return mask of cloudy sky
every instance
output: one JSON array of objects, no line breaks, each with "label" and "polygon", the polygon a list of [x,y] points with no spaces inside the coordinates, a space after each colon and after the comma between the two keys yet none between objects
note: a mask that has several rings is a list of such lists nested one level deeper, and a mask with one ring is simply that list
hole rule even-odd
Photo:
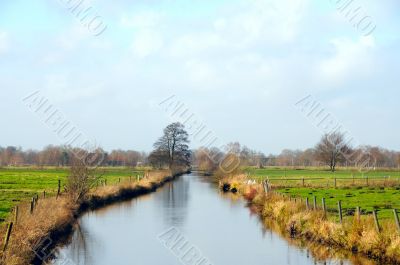
[{"label": "cloudy sky", "polygon": [[[21,100],[37,90],[70,121],[107,150],[117,148],[149,151],[164,126],[176,118],[158,104],[173,95],[223,142],[237,141],[266,153],[276,153],[285,148],[301,149],[315,145],[322,133],[294,104],[310,94],[349,131],[360,144],[380,145],[387,148],[399,150],[399,102],[400,18],[399,14],[400,5],[397,0],[355,0],[352,8],[359,7],[360,16],[351,22],[338,8],[346,0],[143,0],[129,1],[85,0],[81,6],[91,7],[86,18],[95,17],[107,28],[98,35],[70,8],[74,0],[6,0],[0,2],[0,63],[1,115],[0,146],[13,145],[38,149],[50,144],[64,144],[42,119]],[[363,27],[369,20],[376,28],[368,37]],[[352,25],[364,18],[358,28]],[[193,145],[199,145],[195,139]]]}]

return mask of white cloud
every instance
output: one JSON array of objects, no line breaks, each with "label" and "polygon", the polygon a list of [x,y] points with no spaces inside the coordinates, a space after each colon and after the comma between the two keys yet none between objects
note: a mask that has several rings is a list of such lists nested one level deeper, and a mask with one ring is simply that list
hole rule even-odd
[{"label": "white cloud", "polygon": [[172,42],[170,49],[170,54],[174,56],[182,57],[198,55],[204,52],[219,48],[226,49],[228,44],[229,43],[225,43],[221,36],[213,32],[205,32],[207,33],[187,34],[177,38],[176,40]]},{"label": "white cloud", "polygon": [[319,77],[330,83],[341,83],[349,78],[353,78],[357,75],[366,75],[371,69],[373,61],[372,54],[375,44],[374,38],[371,36],[359,38],[357,41],[353,41],[347,38],[337,38],[330,41],[334,48],[334,53],[331,57],[321,61],[318,67]]},{"label": "white cloud", "polygon": [[135,37],[134,41],[132,45],[132,49],[135,55],[141,58],[146,57],[155,53],[161,49],[163,47],[164,43],[163,37],[161,33],[155,30],[145,30],[138,32]]},{"label": "white cloud", "polygon": [[[60,73],[58,74],[48,74],[44,76],[44,94],[49,97],[50,101],[59,102],[72,102],[78,100],[91,99],[95,96],[100,95],[104,90],[104,86],[91,81],[88,85],[84,79],[80,78],[78,80],[72,79],[68,74]],[[79,83],[75,84],[77,80]]]},{"label": "white cloud", "polygon": [[143,11],[130,16],[124,14],[119,21],[120,26],[123,28],[132,30],[133,40],[131,48],[135,56],[142,58],[149,56],[159,51],[164,45],[164,39],[161,29],[162,31],[164,17],[161,12],[151,11]]},{"label": "white cloud", "polygon": [[128,28],[135,28],[139,29],[152,28],[159,26],[162,20],[163,16],[161,13],[153,11],[144,11],[133,16],[129,16],[125,14],[121,17],[120,21],[120,25],[123,27]]},{"label": "white cloud", "polygon": [[250,45],[260,41],[264,41],[277,44],[291,42],[297,37],[300,32],[301,26],[301,21],[306,15],[309,0],[282,0],[278,1],[266,0],[252,0],[247,2],[242,6],[238,6],[237,12],[231,12],[230,15],[216,19],[214,23],[214,28],[228,39],[230,39],[232,44],[237,46]]},{"label": "white cloud", "polygon": [[0,54],[5,53],[9,50],[9,37],[7,32],[4,32],[0,31]]},{"label": "white cloud", "polygon": [[71,50],[78,49],[82,43],[85,39],[92,36],[85,28],[80,25],[74,25],[65,32],[64,33],[59,35],[59,36],[56,40],[56,42],[61,49],[66,50]]}]

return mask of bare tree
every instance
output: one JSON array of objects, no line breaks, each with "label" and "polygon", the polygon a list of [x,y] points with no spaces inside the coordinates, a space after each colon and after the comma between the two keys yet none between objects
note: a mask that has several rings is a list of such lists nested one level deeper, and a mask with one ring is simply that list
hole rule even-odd
[{"label": "bare tree", "polygon": [[167,161],[169,169],[173,169],[175,167],[189,167],[191,163],[191,151],[189,150],[188,143],[189,143],[188,134],[184,128],[184,125],[178,122],[169,125],[164,129],[164,133],[154,145],[155,149],[150,156],[157,159],[161,160],[161,162]]},{"label": "bare tree", "polygon": [[85,199],[91,188],[93,188],[100,176],[96,176],[95,169],[89,168],[83,160],[73,157],[71,166],[70,173],[67,178],[66,190],[72,202],[76,203],[80,202]]},{"label": "bare tree", "polygon": [[329,165],[332,172],[334,172],[338,163],[344,162],[345,158],[345,154],[349,152],[350,149],[346,143],[345,138],[343,134],[338,132],[334,132],[336,133],[328,134],[324,135],[320,141],[315,148],[316,155],[316,159]]}]

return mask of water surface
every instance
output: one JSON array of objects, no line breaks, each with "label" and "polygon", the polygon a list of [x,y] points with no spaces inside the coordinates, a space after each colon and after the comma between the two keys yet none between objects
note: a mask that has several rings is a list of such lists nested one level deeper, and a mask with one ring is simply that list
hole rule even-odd
[{"label": "water surface", "polygon": [[[81,217],[79,226],[73,236],[71,243],[60,250],[55,264],[84,265],[130,265],[161,265],[192,264],[205,265],[211,264],[216,265],[297,265],[320,264],[354,264],[349,261],[343,260],[315,260],[306,249],[299,248],[279,236],[275,233],[264,228],[257,215],[251,213],[242,199],[233,200],[221,195],[213,184],[196,175],[184,175],[175,181],[167,184],[157,192],[126,202],[112,205],[103,209],[88,213]],[[169,244],[165,245],[165,233],[178,232],[185,239],[173,249]],[[183,258],[184,251],[195,249],[201,251],[198,259],[188,260],[187,256]]]}]

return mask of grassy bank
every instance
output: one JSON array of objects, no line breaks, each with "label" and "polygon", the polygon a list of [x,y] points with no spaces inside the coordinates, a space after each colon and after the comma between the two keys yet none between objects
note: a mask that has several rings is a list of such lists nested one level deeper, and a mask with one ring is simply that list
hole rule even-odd
[{"label": "grassy bank", "polygon": [[379,260],[379,264],[400,264],[400,236],[393,221],[383,220],[380,224],[381,228],[381,232],[377,232],[372,215],[366,215],[358,217],[346,218],[341,225],[332,218],[326,216],[322,210],[307,210],[304,201],[296,200],[291,200],[279,193],[273,191],[266,195],[261,184],[251,185],[244,184],[247,180],[246,176],[239,177],[223,180],[223,183],[227,183],[231,186],[235,187],[241,195],[245,196],[257,210],[262,218],[267,223],[273,222],[282,231],[286,233],[287,237],[292,237],[338,249],[356,252],[374,259]]},{"label": "grassy bank", "polygon": [[[12,208],[23,200],[28,200],[37,194],[42,194],[44,190],[48,195],[53,195],[57,192],[58,186],[58,180],[61,180],[62,187],[64,185],[69,168],[57,168],[53,167],[37,168],[15,167],[6,167],[4,168],[0,168],[0,223],[7,218]],[[145,169],[143,168],[134,169],[122,167],[105,167],[98,170],[107,181],[108,184],[118,183],[119,179],[123,181],[127,179],[131,176],[143,175]]]},{"label": "grassy bank", "polygon": [[[41,264],[49,255],[56,245],[68,238],[80,214],[88,210],[95,209],[114,202],[129,199],[147,193],[154,191],[168,181],[172,180],[171,173],[164,171],[150,172],[148,176],[140,181],[124,182],[117,185],[101,187],[97,188],[90,193],[86,200],[79,204],[73,204],[66,195],[62,195],[58,200],[54,197],[39,200],[32,214],[31,215],[29,205],[25,203],[19,205],[20,210],[17,223],[14,227],[9,244],[5,252],[0,252],[1,260],[0,264],[14,265],[33,264]],[[5,232],[4,225],[0,231],[3,236]],[[0,242],[3,246],[3,238]]]}]

